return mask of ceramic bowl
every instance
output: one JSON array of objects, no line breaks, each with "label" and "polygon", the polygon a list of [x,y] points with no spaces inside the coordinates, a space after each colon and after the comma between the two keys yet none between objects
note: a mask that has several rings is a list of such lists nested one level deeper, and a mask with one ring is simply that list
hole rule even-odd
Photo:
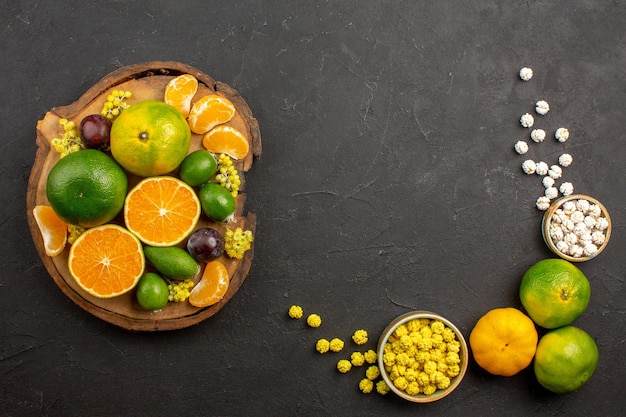
[{"label": "ceramic bowl", "polygon": [[[553,202],[544,214],[541,227],[543,239],[551,251],[558,256],[566,260],[573,262],[582,262],[590,260],[600,254],[604,249],[608,243],[612,229],[610,216],[606,208],[596,198],[581,194],[575,194],[563,197]],[[587,217],[589,213],[584,210],[585,203],[580,210],[577,204],[581,200],[585,200],[591,205],[596,205],[600,210],[600,217],[606,219],[605,227],[601,231],[593,225],[594,219],[586,219],[579,230],[572,220],[569,230],[564,224],[562,220],[571,218],[567,211],[564,211],[564,205],[569,202],[570,207],[573,204],[578,212]],[[586,232],[590,235],[595,231],[601,232],[604,236],[602,241],[589,242],[589,240],[580,237],[585,233],[584,223],[589,220],[591,226],[586,228]],[[561,250],[560,246],[565,244],[558,241],[561,234],[564,236],[562,240],[568,241],[567,249]],[[596,246],[586,250],[581,250],[590,243]],[[569,250],[574,245],[578,245],[578,252]],[[555,234],[553,228],[560,229]],[[598,218],[595,215],[591,215],[592,218]]]},{"label": "ceramic bowl", "polygon": [[[455,325],[445,318],[438,314],[426,311],[414,311],[402,315],[393,320],[385,329],[382,333],[378,342],[377,353],[378,364],[380,371],[382,377],[389,387],[391,391],[400,397],[412,402],[421,403],[426,403],[439,400],[451,394],[459,385],[463,379],[467,369],[468,363],[468,347],[465,339],[463,335]],[[421,393],[411,395],[395,386],[391,379],[389,374],[385,368],[383,357],[385,346],[390,343],[389,339],[398,327],[415,319],[440,320],[447,327],[455,332],[456,338],[460,344],[460,349],[458,353],[460,360],[459,366],[460,370],[457,376],[450,378],[450,385],[446,389],[438,390],[429,395]]]}]

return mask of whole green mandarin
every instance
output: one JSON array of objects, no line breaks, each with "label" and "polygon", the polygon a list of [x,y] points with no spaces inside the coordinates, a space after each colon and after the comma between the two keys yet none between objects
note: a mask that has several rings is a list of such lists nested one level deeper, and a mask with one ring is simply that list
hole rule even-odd
[{"label": "whole green mandarin", "polygon": [[573,264],[563,259],[543,259],[532,266],[524,273],[520,286],[519,294],[521,302],[531,319],[538,325],[547,329],[552,329],[568,325],[578,318],[586,309],[590,300],[590,283],[582,271]]},{"label": "whole green mandarin", "polygon": [[569,325],[547,332],[539,341],[534,362],[534,372],[539,383],[547,389],[556,393],[566,393],[575,391],[582,387],[593,375],[597,367],[599,355],[598,348],[592,337],[582,329]]},{"label": "whole green mandarin", "polygon": [[191,133],[188,123],[177,109],[159,100],[144,100],[133,104],[123,110],[113,122],[110,134],[110,146],[111,152],[116,161],[129,172],[142,177],[162,175],[174,171],[188,154],[191,141]]},{"label": "whole green mandarin", "polygon": [[113,159],[103,152],[93,149],[87,149],[71,153],[59,160],[51,169],[47,179],[46,190],[46,195],[52,207],[59,217],[69,224],[84,227],[93,227],[101,225],[110,221],[120,212],[123,207],[128,185],[127,177],[124,171]]}]

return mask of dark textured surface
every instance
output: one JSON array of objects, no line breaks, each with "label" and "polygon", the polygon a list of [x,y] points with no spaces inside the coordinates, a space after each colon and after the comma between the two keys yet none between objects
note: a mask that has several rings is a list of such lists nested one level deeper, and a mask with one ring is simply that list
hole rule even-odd
[{"label": "dark textured surface", "polygon": [[[624,286],[624,170],[626,143],[622,122],[625,105],[625,7],[623,1],[508,1],[298,2],[270,1],[217,2],[171,1],[62,2],[0,1],[0,53],[3,126],[0,157],[3,203],[0,209],[1,298],[0,357],[0,416],[209,416],[392,416],[409,415],[612,416],[624,413],[626,290]],[[120,66],[151,60],[178,60],[238,89],[260,122],[264,153],[247,177],[248,209],[258,215],[255,258],[249,278],[235,298],[218,315],[192,328],[166,333],[132,334],[94,318],[66,299],[45,271],[31,241],[25,218],[25,190],[35,151],[35,124],[52,107],[71,103],[100,78]],[[491,377],[472,363],[459,390],[438,403],[422,406],[357,390],[362,368],[341,376],[334,363],[357,348],[347,340],[356,328],[368,328],[373,340],[393,317],[413,309],[433,310],[453,320],[467,336],[476,320],[490,308],[519,305],[517,290],[522,273],[536,261],[551,256],[540,236],[540,214],[533,201],[544,191],[538,176],[524,176],[512,145],[529,134],[517,122],[540,98],[550,102],[551,112],[535,121],[549,136],[543,144],[532,144],[528,157],[553,163],[564,150],[575,158],[562,179],[572,181],[576,191],[594,196],[605,204],[613,217],[613,236],[604,254],[580,266],[593,284],[589,309],[575,324],[592,334],[601,351],[597,374],[578,393],[554,396],[538,386],[530,369],[512,378]],[[323,326],[314,330],[285,316],[291,303],[322,315]],[[340,337],[347,341],[344,353],[320,356],[313,350],[316,339]],[[559,145],[550,135],[561,125],[570,128],[571,140]],[[536,76],[523,84],[516,74],[522,66],[532,66]]]}]

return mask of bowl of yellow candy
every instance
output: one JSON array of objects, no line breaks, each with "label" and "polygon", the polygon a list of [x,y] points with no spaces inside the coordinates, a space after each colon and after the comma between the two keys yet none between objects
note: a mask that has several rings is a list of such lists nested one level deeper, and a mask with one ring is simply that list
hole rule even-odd
[{"label": "bowl of yellow candy", "polygon": [[424,311],[414,311],[402,315],[393,320],[384,330],[378,342],[377,355],[381,376],[394,393],[407,400],[419,403],[425,403],[439,400],[450,394],[461,382],[466,372],[468,364],[468,347],[463,335],[455,325],[445,318],[435,313]]}]

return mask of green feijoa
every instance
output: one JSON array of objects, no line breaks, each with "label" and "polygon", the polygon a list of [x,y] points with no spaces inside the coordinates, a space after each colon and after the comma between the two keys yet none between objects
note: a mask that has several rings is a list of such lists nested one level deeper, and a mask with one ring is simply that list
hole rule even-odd
[{"label": "green feijoa", "polygon": [[144,253],[146,258],[153,267],[161,274],[171,279],[182,280],[193,278],[199,270],[199,263],[185,250],[175,246],[167,247],[159,247],[145,246]]},{"label": "green feijoa", "polygon": [[166,282],[162,277],[155,273],[150,272],[143,275],[138,282],[136,290],[136,298],[142,308],[153,311],[156,310],[160,310],[168,304],[169,290]]}]

